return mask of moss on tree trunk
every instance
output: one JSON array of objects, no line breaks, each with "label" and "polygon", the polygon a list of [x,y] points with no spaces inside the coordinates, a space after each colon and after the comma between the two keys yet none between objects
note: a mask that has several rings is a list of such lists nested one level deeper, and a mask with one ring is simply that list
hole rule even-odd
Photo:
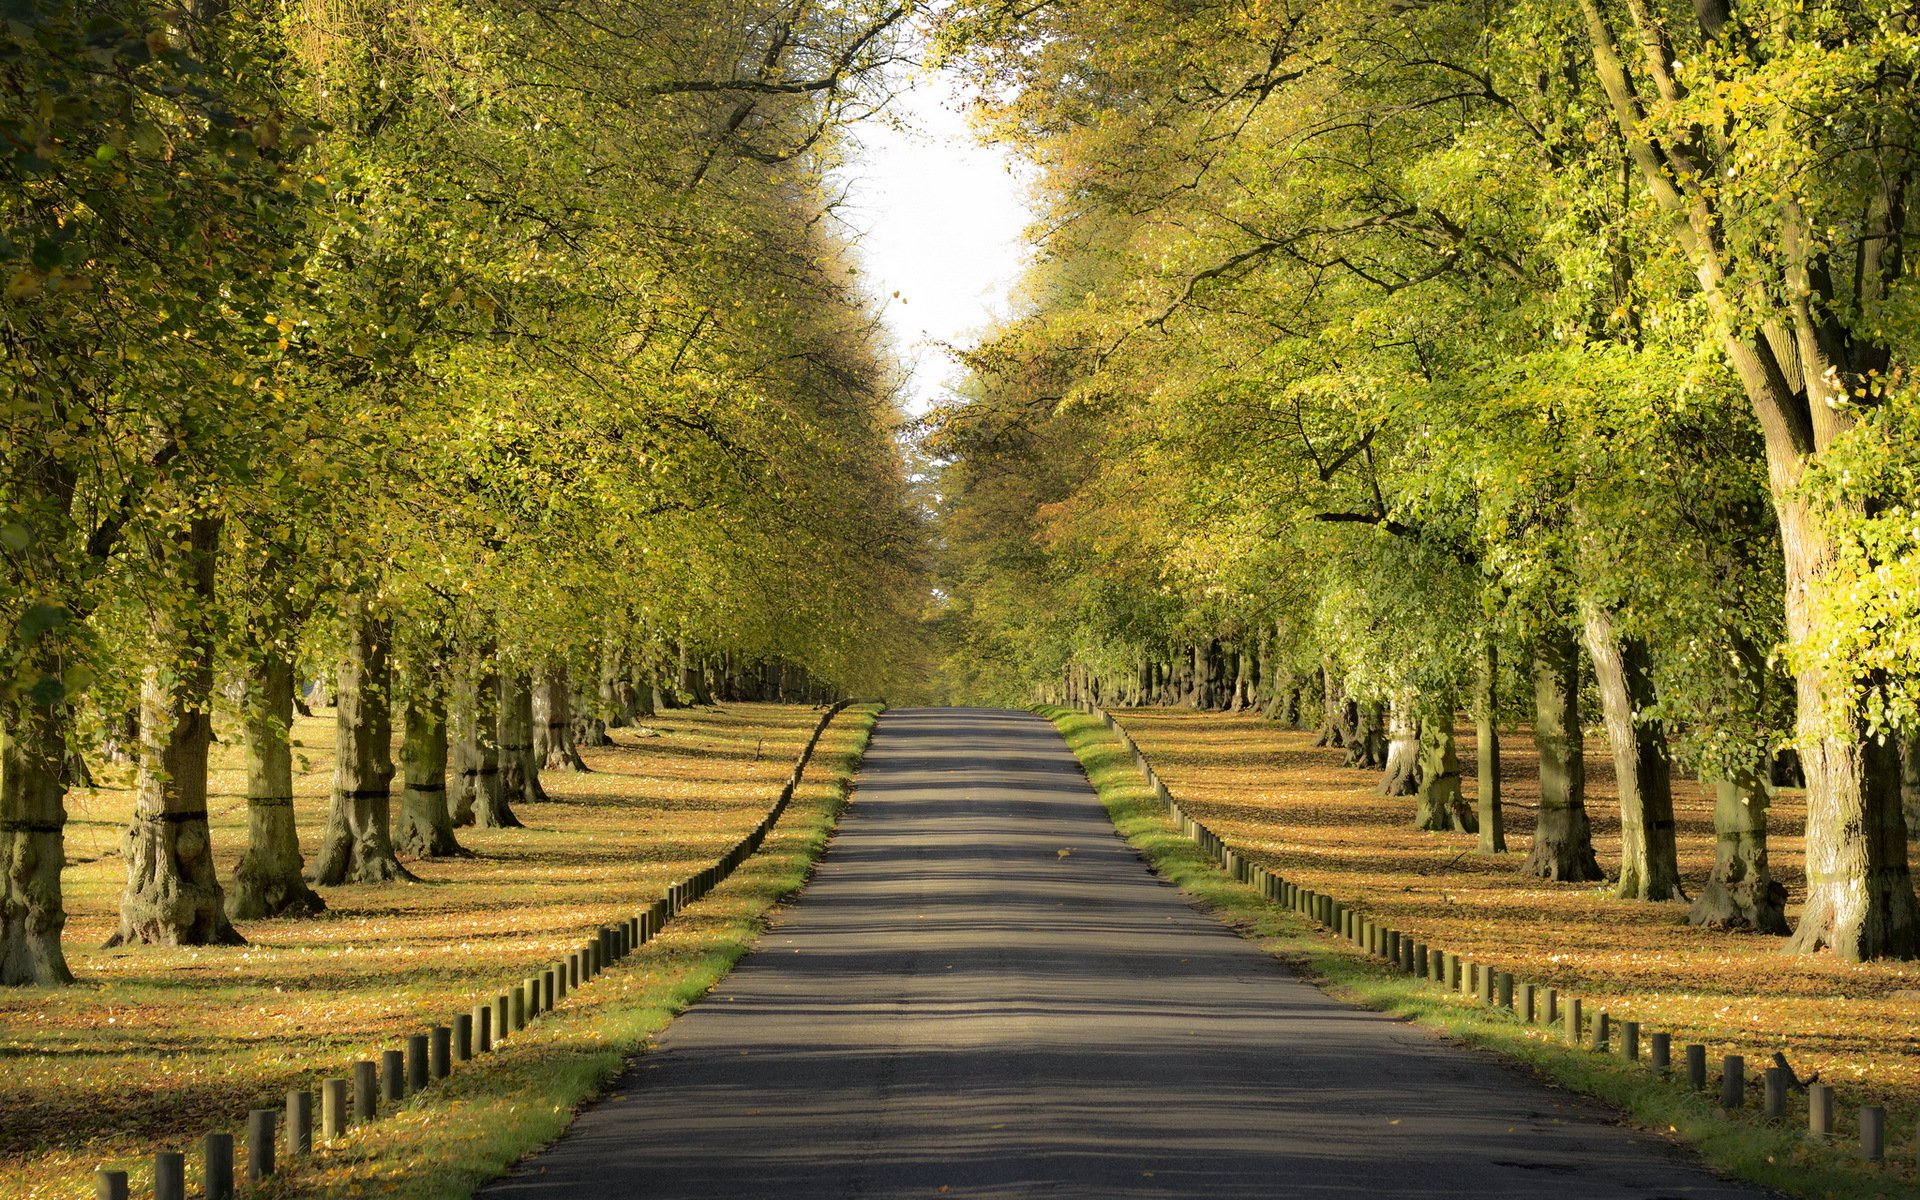
[{"label": "moss on tree trunk", "polygon": [[351,631],[348,653],[337,671],[336,756],[331,810],[313,876],[318,884],[381,883],[415,879],[395,858],[391,826],[391,784],[394,773],[391,751],[391,675],[387,624],[369,613],[364,598],[354,600],[349,615]]},{"label": "moss on tree trunk", "polygon": [[[65,920],[60,877],[64,864],[66,707],[50,690],[36,689],[10,694],[0,691],[0,985],[60,986],[74,981],[60,942]],[[58,678],[58,664],[29,659],[16,668],[23,678]]]},{"label": "moss on tree trunk", "polygon": [[1753,769],[1738,776],[1714,780],[1715,861],[1709,880],[1689,912],[1689,923],[1706,927],[1781,935],[1791,932],[1785,915],[1786,889],[1771,877],[1767,849],[1767,814],[1772,792],[1762,763],[1756,760]]},{"label": "moss on tree trunk", "polygon": [[312,914],[325,910],[324,900],[307,885],[294,815],[290,734],[295,688],[293,663],[276,647],[260,647],[249,675],[244,717],[249,825],[249,844],[239,863],[226,900],[227,915],[236,920]]},{"label": "moss on tree trunk", "polygon": [[547,796],[539,781],[537,761],[533,753],[533,691],[529,674],[521,671],[507,671],[501,677],[498,731],[502,804],[509,810],[521,803],[546,801]]},{"label": "moss on tree trunk", "polygon": [[1415,823],[1416,828],[1439,832],[1477,832],[1478,822],[1464,798],[1453,723],[1454,713],[1450,696],[1425,698],[1417,713],[1418,743],[1420,766]]},{"label": "moss on tree trunk", "polygon": [[454,837],[447,782],[448,749],[447,702],[443,691],[419,671],[408,688],[404,711],[402,751],[403,786],[400,825],[397,835],[399,849],[416,856],[432,858],[470,856]]},{"label": "moss on tree trunk", "polygon": [[232,945],[245,943],[229,921],[212,857],[207,816],[207,780],[213,686],[213,593],[220,525],[217,517],[194,517],[180,534],[155,543],[157,573],[176,586],[156,609],[153,624],[154,659],[144,671],[141,692],[141,740],[133,818],[121,841],[128,882],[122,894],[120,924],[106,945],[149,943],[173,945]]},{"label": "moss on tree trunk", "polygon": [[1479,850],[1484,853],[1503,853],[1507,851],[1502,803],[1500,748],[1498,724],[1498,653],[1491,638],[1483,641],[1476,675],[1474,705],[1476,726],[1477,794]]},{"label": "moss on tree trunk", "polygon": [[1416,711],[1417,697],[1411,693],[1403,693],[1390,701],[1385,735],[1387,748],[1382,778],[1377,790],[1384,796],[1395,797],[1415,795],[1420,791],[1421,768],[1420,724]]},{"label": "moss on tree trunk", "polygon": [[564,666],[553,666],[540,672],[534,688],[532,718],[532,758],[540,770],[579,772],[588,770],[575,745],[570,686]]},{"label": "moss on tree trunk", "polygon": [[1583,745],[1579,703],[1579,660],[1571,633],[1555,628],[1542,633],[1535,647],[1533,666],[1535,713],[1534,741],[1539,755],[1540,803],[1531,852],[1520,870],[1525,874],[1562,882],[1586,882],[1604,879],[1593,850],[1589,818],[1585,808]]},{"label": "moss on tree trunk", "polygon": [[1598,604],[1582,604],[1583,636],[1595,673],[1616,774],[1621,828],[1622,856],[1616,896],[1647,901],[1686,899],[1679,872],[1671,782],[1671,766],[1664,724],[1645,715],[1656,703],[1650,653],[1643,639],[1618,635],[1610,613]]}]

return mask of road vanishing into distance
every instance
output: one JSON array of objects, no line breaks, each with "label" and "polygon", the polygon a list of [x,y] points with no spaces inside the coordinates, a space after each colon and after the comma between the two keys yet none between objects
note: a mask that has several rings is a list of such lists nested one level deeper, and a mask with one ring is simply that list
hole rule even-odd
[{"label": "road vanishing into distance", "polygon": [[882,717],[839,832],[805,893],[717,989],[672,1024],[562,1139],[480,1193],[498,1200],[921,1197],[1370,1197],[1732,1198],[1766,1194],[1713,1176],[1681,1148],[1620,1126],[1606,1109],[1403,1022],[1336,1002],[1184,900],[1118,838],[1072,754],[1048,722],[1026,713],[968,709],[902,709]]}]

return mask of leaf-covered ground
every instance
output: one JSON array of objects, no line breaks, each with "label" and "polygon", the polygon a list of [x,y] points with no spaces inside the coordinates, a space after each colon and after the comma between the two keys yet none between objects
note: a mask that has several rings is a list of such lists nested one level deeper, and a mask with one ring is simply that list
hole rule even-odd
[{"label": "leaf-covered ground", "polygon": [[[243,922],[248,947],[96,949],[113,931],[125,871],[116,846],[131,803],[123,787],[76,794],[68,833],[67,952],[80,984],[63,990],[0,990],[0,1175],[7,1197],[75,1196],[97,1165],[130,1166],[139,1180],[154,1149],[193,1149],[207,1130],[240,1131],[247,1108],[280,1105],[287,1090],[346,1074],[346,1067],[489,998],[578,945],[599,924],[630,915],[745,833],[770,805],[820,712],[801,706],[738,704],[716,712],[678,711],[651,721],[652,737],[621,729],[615,747],[584,752],[591,774],[545,773],[552,802],[521,807],[525,830],[458,831],[475,858],[407,862],[420,884],[324,889],[329,911],[317,918]],[[332,1168],[345,1195],[373,1184],[383,1171],[410,1174],[420,1156],[402,1135],[415,1111],[474,1102],[482,1094],[496,1107],[464,1128],[471,1154],[448,1165],[472,1171],[471,1159],[510,1161],[519,1142],[560,1128],[569,1103],[612,1068],[605,1046],[634,1044],[712,983],[746,944],[766,907],[798,881],[840,794],[827,778],[846,765],[860,721],[852,711],[834,722],[793,808],[752,868],[675,920],[665,935],[478,1068],[353,1139],[359,1169]],[[330,713],[297,722],[296,803],[303,849],[311,856],[324,819],[334,743]],[[211,831],[224,880],[244,847],[246,813],[237,747],[217,746]],[[457,1171],[433,1194],[462,1194]],[[502,1122],[526,1124],[516,1139],[500,1137]],[[306,1193],[325,1182],[326,1172],[307,1171]],[[526,1122],[502,1117],[531,1103]]]},{"label": "leaf-covered ground", "polygon": [[[1843,1114],[1868,1101],[1889,1104],[1889,1138],[1910,1163],[1920,1100],[1920,963],[1850,964],[1830,954],[1796,957],[1780,953],[1785,939],[1704,931],[1685,924],[1687,904],[1615,900],[1608,885],[1551,884],[1515,873],[1530,844],[1537,790],[1536,757],[1525,731],[1506,733],[1501,743],[1509,854],[1481,855],[1473,835],[1424,833],[1411,828],[1414,800],[1376,795],[1378,772],[1345,768],[1341,751],[1314,748],[1312,734],[1285,730],[1256,717],[1155,709],[1114,711],[1188,810],[1258,861],[1309,887],[1354,902],[1392,926],[1515,975],[1581,994],[1590,1008],[1674,1033],[1674,1044],[1705,1042],[1715,1063],[1724,1052],[1765,1059],[1782,1049],[1802,1076],[1815,1069],[1838,1089]],[[1770,811],[1770,845],[1774,872],[1790,890],[1790,921],[1803,897],[1804,794],[1785,788]],[[1712,865],[1711,800],[1690,780],[1675,785],[1682,872],[1689,894],[1697,894]],[[1588,739],[1588,804],[1601,865],[1617,871],[1619,827],[1613,768],[1602,741]],[[1476,788],[1471,728],[1460,731],[1463,772],[1470,801]]]}]

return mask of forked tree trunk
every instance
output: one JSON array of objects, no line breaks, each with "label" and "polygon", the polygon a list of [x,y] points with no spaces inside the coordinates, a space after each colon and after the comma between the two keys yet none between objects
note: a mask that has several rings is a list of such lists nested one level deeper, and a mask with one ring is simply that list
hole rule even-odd
[{"label": "forked tree trunk", "polygon": [[1415,710],[1416,698],[1413,693],[1403,693],[1395,696],[1389,704],[1386,731],[1387,749],[1383,775],[1377,790],[1381,795],[1392,797],[1415,795],[1420,790],[1420,724]]},{"label": "forked tree trunk", "polygon": [[1475,683],[1476,754],[1479,851],[1483,853],[1503,853],[1507,851],[1502,803],[1500,748],[1498,725],[1498,667],[1497,650],[1490,638],[1483,642]]},{"label": "forked tree trunk", "polygon": [[396,860],[391,829],[391,784],[395,769],[391,758],[392,695],[387,622],[372,616],[363,597],[352,602],[349,649],[337,671],[336,710],[336,755],[331,809],[313,875],[315,883],[330,886],[352,883],[376,884],[416,878]]},{"label": "forked tree trunk", "polygon": [[447,785],[449,748],[447,700],[439,685],[420,672],[410,682],[404,711],[402,751],[403,785],[400,826],[397,836],[399,849],[419,857],[434,858],[472,856],[455,839]]},{"label": "forked tree trunk", "polygon": [[1540,803],[1531,852],[1520,870],[1524,874],[1561,882],[1586,882],[1604,879],[1592,846],[1590,822],[1585,808],[1583,742],[1579,704],[1579,659],[1571,633],[1555,629],[1542,634],[1535,650],[1533,668],[1535,711],[1534,741],[1539,755]]},{"label": "forked tree trunk", "polygon": [[1476,832],[1479,823],[1464,799],[1453,721],[1454,714],[1451,696],[1441,696],[1423,704],[1417,720],[1420,765],[1415,828],[1438,832]]},{"label": "forked tree trunk", "polygon": [[546,801],[547,796],[539,782],[537,760],[533,756],[532,739],[533,732],[532,689],[529,676],[522,671],[509,671],[501,676],[498,729],[502,802],[510,812],[517,804]]},{"label": "forked tree trunk", "polygon": [[1716,836],[1715,859],[1710,879],[1689,912],[1689,923],[1703,927],[1781,935],[1791,933],[1785,914],[1787,890],[1771,877],[1767,849],[1767,812],[1772,795],[1763,764],[1757,759],[1752,769],[1736,777],[1713,780],[1715,799],[1714,823]]},{"label": "forked tree trunk", "polygon": [[303,879],[304,860],[299,843],[294,810],[290,732],[295,691],[294,665],[279,648],[259,647],[250,673],[244,720],[249,826],[248,846],[237,867],[226,901],[227,914],[235,920],[310,915],[324,910],[325,902]]},{"label": "forked tree trunk", "polygon": [[[64,859],[66,723],[68,707],[45,689],[23,689],[16,693],[0,689],[0,985],[58,986],[74,982],[60,942],[66,918],[60,885]],[[17,667],[23,679],[59,678],[59,664],[42,655],[28,658]]]},{"label": "forked tree trunk", "polygon": [[533,695],[533,757],[540,770],[583,772],[588,769],[575,746],[570,686],[565,667],[551,667],[540,673]]},{"label": "forked tree trunk", "polygon": [[1609,613],[1597,604],[1582,604],[1583,638],[1592,661],[1616,773],[1622,840],[1621,868],[1615,894],[1621,898],[1654,901],[1687,899],[1680,881],[1671,786],[1671,767],[1664,724],[1644,716],[1656,703],[1649,651],[1643,639],[1618,636]]},{"label": "forked tree trunk", "polygon": [[153,620],[157,660],[144,671],[141,693],[141,743],[133,819],[121,842],[128,880],[121,898],[119,927],[106,944],[227,945],[245,944],[228,919],[211,852],[207,813],[207,780],[213,686],[213,593],[220,525],[217,518],[195,517],[183,535],[157,550],[161,575],[179,585],[173,599],[181,610],[160,609]]}]

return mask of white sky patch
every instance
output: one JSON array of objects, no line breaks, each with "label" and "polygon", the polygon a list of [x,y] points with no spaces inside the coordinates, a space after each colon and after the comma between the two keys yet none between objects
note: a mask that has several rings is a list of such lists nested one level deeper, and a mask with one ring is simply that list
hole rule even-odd
[{"label": "white sky patch", "polygon": [[962,373],[942,343],[969,346],[983,328],[1007,315],[1008,296],[1026,260],[1025,227],[1031,222],[1026,183],[1016,159],[1001,149],[978,144],[969,126],[953,76],[918,72],[899,81],[901,90],[889,112],[908,127],[902,131],[877,120],[856,129],[857,151],[836,176],[849,190],[841,215],[854,232],[868,290],[881,301],[897,347],[913,370],[904,399],[909,414],[922,415]]}]

